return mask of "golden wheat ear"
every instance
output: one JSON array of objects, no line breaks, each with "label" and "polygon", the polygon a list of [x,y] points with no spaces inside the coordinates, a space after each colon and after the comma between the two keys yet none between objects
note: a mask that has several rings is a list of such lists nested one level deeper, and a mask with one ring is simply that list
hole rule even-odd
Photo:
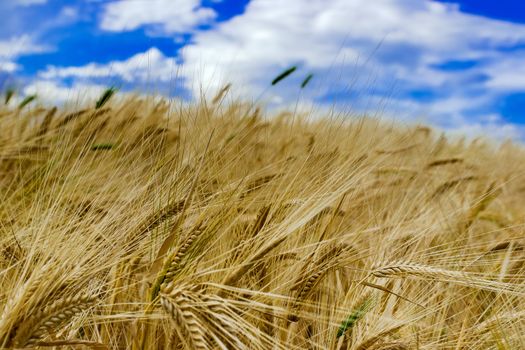
[{"label": "golden wheat ear", "polygon": [[371,275],[378,278],[415,277],[451,283],[474,288],[520,296],[524,296],[525,294],[521,286],[512,284],[480,278],[463,271],[457,271],[419,264],[403,262],[394,262],[382,265],[372,269]]},{"label": "golden wheat ear", "polygon": [[11,343],[16,346],[28,346],[33,345],[42,339],[52,331],[56,331],[62,327],[74,317],[78,315],[93,305],[98,298],[90,295],[81,295],[77,296],[60,299],[45,307],[41,310],[22,321],[21,324],[16,326],[16,332]]},{"label": "golden wheat ear", "polygon": [[160,295],[160,299],[162,307],[170,316],[176,328],[181,329],[179,332],[188,336],[193,349],[205,350],[210,348],[203,332],[204,327],[193,310],[195,302],[192,298],[189,292],[182,289],[176,288],[172,285],[168,285]]}]

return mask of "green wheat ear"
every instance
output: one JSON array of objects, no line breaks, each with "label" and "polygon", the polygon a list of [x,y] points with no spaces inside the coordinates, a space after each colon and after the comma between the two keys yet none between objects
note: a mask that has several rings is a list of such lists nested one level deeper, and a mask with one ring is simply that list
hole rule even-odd
[{"label": "green wheat ear", "polygon": [[103,143],[101,144],[96,144],[91,147],[91,150],[95,151],[102,150],[109,150],[113,148],[114,146],[113,144],[109,143]]},{"label": "green wheat ear", "polygon": [[109,87],[111,88],[106,89],[96,103],[96,104],[95,108],[98,109],[105,105],[117,91],[118,89],[114,87]]},{"label": "green wheat ear", "polygon": [[301,89],[305,88],[308,83],[310,82],[313,77],[313,74],[311,73],[306,76],[306,77],[303,81],[301,85]]},{"label": "green wheat ear", "polygon": [[372,308],[373,304],[373,297],[367,298],[355,308],[351,314],[343,321],[338,330],[337,335],[338,338],[344,335],[347,330],[352,329],[359,320]]},{"label": "green wheat ear", "polygon": [[30,103],[34,100],[35,100],[37,96],[36,94],[34,95],[30,95],[25,97],[20,103],[18,107],[20,109],[21,109]]},{"label": "green wheat ear", "polygon": [[287,77],[294,72],[297,68],[297,66],[292,66],[284,71],[272,80],[271,84],[272,86],[275,85]]},{"label": "green wheat ear", "polygon": [[6,90],[5,97],[5,104],[7,105],[11,99],[14,95],[15,94],[15,90],[13,88],[9,88]]}]

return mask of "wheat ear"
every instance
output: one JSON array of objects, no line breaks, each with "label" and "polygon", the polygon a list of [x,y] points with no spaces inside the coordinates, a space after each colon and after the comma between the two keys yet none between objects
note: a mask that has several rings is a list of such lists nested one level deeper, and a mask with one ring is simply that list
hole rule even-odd
[{"label": "wheat ear", "polygon": [[[278,246],[288,238],[286,235],[284,235],[279,237],[275,238],[269,243],[258,250],[254,255],[249,258],[247,262],[243,264],[238,266],[237,269],[230,273],[223,279],[222,284],[228,286],[232,286],[237,283],[239,279],[247,273],[253,267],[255,263],[263,257],[267,255],[270,251],[274,249]],[[223,296],[225,294],[225,290],[219,291],[219,296]]]},{"label": "wheat ear", "polygon": [[165,292],[160,293],[160,298],[161,304],[164,309],[171,317],[174,322],[182,326],[188,335],[193,349],[205,350],[209,348],[204,335],[202,326],[194,312],[192,310],[192,302],[190,293],[182,289],[175,289],[172,283],[164,289]]},{"label": "wheat ear", "polygon": [[44,136],[47,132],[51,123],[52,120],[57,111],[57,107],[53,107],[45,116],[39,129],[35,135],[35,137],[40,137]]},{"label": "wheat ear", "polygon": [[[50,267],[50,263],[42,266],[39,272],[34,274],[35,278],[29,278],[19,290],[15,296],[7,302],[0,318],[0,336],[1,344],[8,342],[17,331],[17,329],[20,325],[20,322],[23,318],[17,314],[19,314],[17,307],[26,303],[27,303],[36,292],[44,279],[46,270]],[[10,317],[14,317],[13,323],[9,322]]]},{"label": "wheat ear", "polygon": [[170,203],[164,207],[159,211],[155,212],[146,218],[139,226],[136,232],[132,237],[141,237],[153,230],[167,220],[181,211],[183,207],[184,201],[176,201],[171,203]]},{"label": "wheat ear", "polygon": [[174,277],[180,268],[180,264],[183,258],[186,254],[188,250],[197,239],[201,235],[202,231],[196,228],[190,235],[183,244],[177,251],[174,255],[170,263],[165,276],[164,281],[169,283]]},{"label": "wheat ear", "polygon": [[337,333],[337,337],[339,338],[345,335],[346,332],[350,330],[351,331],[357,322],[366,315],[367,312],[371,310],[374,305],[374,299],[371,292],[366,293],[354,302],[351,313],[347,317],[341,324],[338,329]]},{"label": "wheat ear", "polygon": [[230,89],[232,85],[233,84],[229,83],[222,88],[218,92],[213,99],[212,102],[213,105],[216,105],[223,100],[224,97]]},{"label": "wheat ear", "polygon": [[452,158],[438,159],[431,162],[426,165],[426,168],[429,168],[441,166],[449,164],[463,163],[461,162],[465,161],[461,158],[457,157],[450,157]]},{"label": "wheat ear", "polygon": [[199,229],[195,229],[189,236],[183,244],[172,254],[167,257],[164,262],[163,267],[159,272],[151,288],[150,297],[150,301],[153,301],[157,298],[159,291],[166,287],[174,278],[180,268],[180,264],[183,258],[186,254],[188,250],[199,236],[203,232]]},{"label": "wheat ear", "polygon": [[[330,269],[337,267],[339,261],[339,257],[344,250],[343,245],[336,245],[325,251],[316,261],[313,265],[306,263],[303,267],[299,278],[291,289],[294,290],[298,290],[296,297],[291,306],[291,312],[288,316],[288,320],[292,322],[297,322],[298,318],[297,314],[300,308],[300,302],[306,299],[311,293],[315,287]],[[307,271],[312,269],[315,268],[315,272],[308,274]],[[307,278],[303,278],[306,274]]]},{"label": "wheat ear", "polygon": [[96,300],[96,296],[86,295],[78,295],[80,296],[71,297],[58,300],[42,309],[34,315],[25,320],[23,324],[19,328],[13,340],[14,345],[25,346],[34,344],[44,337],[50,331],[58,328],[65,323],[91,306]]},{"label": "wheat ear", "polygon": [[226,302],[226,300],[220,297],[203,294],[200,294],[200,299],[205,305],[206,310],[209,311],[209,316],[213,317],[220,326],[219,327],[223,334],[222,335],[227,339],[229,344],[235,344],[234,348],[239,349],[246,348],[242,342],[239,337],[239,332],[233,326],[235,322],[229,315],[235,312],[229,308]]},{"label": "wheat ear", "polygon": [[374,268],[370,274],[379,278],[388,278],[408,276],[416,276],[454,283],[470,287],[474,287],[487,290],[499,292],[505,292],[517,295],[524,295],[524,293],[511,284],[488,280],[471,276],[464,272],[460,271],[454,271],[418,264],[399,262],[394,262]]},{"label": "wheat ear", "polygon": [[462,272],[446,270],[444,269],[418,264],[402,262],[393,262],[373,268],[372,275],[379,278],[387,278],[411,275],[417,275],[427,277],[433,277],[441,279],[446,278],[456,279],[459,278],[466,278],[466,274]]},{"label": "wheat ear", "polygon": [[63,127],[72,121],[72,120],[81,116],[89,111],[88,109],[84,109],[76,112],[71,113],[67,115],[61,120],[57,123],[56,128],[61,128]]}]

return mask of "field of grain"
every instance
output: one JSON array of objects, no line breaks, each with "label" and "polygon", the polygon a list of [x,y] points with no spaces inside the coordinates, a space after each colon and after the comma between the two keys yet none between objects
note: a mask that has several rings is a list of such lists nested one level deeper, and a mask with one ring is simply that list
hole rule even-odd
[{"label": "field of grain", "polygon": [[481,140],[450,139],[427,127],[398,125],[358,116],[332,115],[314,119],[291,113],[268,113],[262,108],[220,97],[190,104],[139,97],[114,99],[84,106],[51,108],[30,101],[24,106],[0,106],[0,313],[0,348],[58,347],[104,349],[389,349],[525,349],[525,237],[524,233],[525,153],[522,147],[511,143],[496,144]]}]

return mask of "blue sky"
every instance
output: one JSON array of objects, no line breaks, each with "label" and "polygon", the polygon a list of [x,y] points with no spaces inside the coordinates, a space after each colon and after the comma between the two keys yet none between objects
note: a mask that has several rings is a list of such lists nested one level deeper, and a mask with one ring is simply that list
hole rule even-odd
[{"label": "blue sky", "polygon": [[[525,139],[525,4],[518,0],[481,1],[379,0],[89,0],[77,1],[52,0],[0,0],[0,13],[4,13],[0,33],[0,85],[16,86],[22,94],[37,93],[41,101],[48,103],[75,102],[81,97],[96,97],[107,85],[115,85],[126,91],[156,93],[188,99],[202,95],[211,95],[227,83],[232,82],[234,95],[250,99],[258,98],[272,106],[290,105],[321,110],[331,107],[360,114],[366,111],[409,122],[416,121],[471,135],[485,133],[497,138]],[[290,78],[271,88],[269,84],[274,76],[292,64],[299,67]],[[298,88],[303,78],[311,73],[315,75],[305,90]]]}]

